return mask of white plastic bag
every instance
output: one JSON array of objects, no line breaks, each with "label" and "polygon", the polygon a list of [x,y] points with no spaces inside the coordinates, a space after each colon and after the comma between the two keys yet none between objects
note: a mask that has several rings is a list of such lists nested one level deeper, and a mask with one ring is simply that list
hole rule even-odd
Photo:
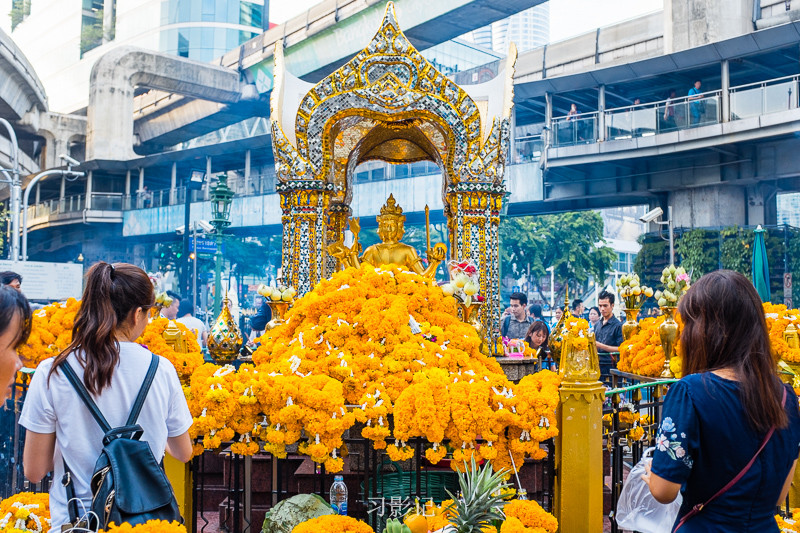
[{"label": "white plastic bag", "polygon": [[642,533],[670,533],[679,511],[682,501],[681,493],[674,501],[668,504],[662,504],[656,501],[652,495],[647,484],[641,479],[641,475],[646,473],[644,462],[651,463],[653,448],[648,448],[644,453],[642,458],[631,470],[621,492],[617,505],[616,513],[614,518],[621,529],[636,531]]}]

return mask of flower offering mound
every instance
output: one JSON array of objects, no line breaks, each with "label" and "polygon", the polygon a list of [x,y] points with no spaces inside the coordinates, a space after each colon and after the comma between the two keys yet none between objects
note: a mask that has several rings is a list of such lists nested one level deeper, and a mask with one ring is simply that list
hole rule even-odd
[{"label": "flower offering mound", "polygon": [[158,317],[151,320],[137,341],[154,353],[168,359],[174,366],[182,382],[187,383],[194,372],[204,361],[202,353],[193,331],[177,321],[173,322],[181,332],[186,343],[188,353],[178,353],[165,341],[163,334],[170,322],[167,318]]},{"label": "flower offering mound", "polygon": [[555,533],[558,529],[558,521],[553,515],[545,511],[537,502],[530,500],[513,500],[505,506],[503,510],[506,516],[506,520],[501,524],[500,533]]},{"label": "flower offering mound", "polygon": [[163,520],[150,520],[145,523],[133,526],[127,523],[118,526],[112,523],[107,530],[101,530],[101,533],[186,533],[186,526],[182,525],[176,521],[170,522]]},{"label": "flower offering mound", "polygon": [[45,493],[35,493],[23,492],[14,495],[0,502],[0,532],[20,533],[29,532],[41,533],[50,530],[49,494]]},{"label": "flower offering mound", "polygon": [[[663,369],[665,358],[658,327],[664,322],[665,318],[663,315],[656,318],[645,318],[639,322],[639,330],[629,339],[620,345],[620,357],[618,365],[619,370],[645,376],[658,377]],[[679,339],[676,343],[676,357],[671,360],[671,368],[676,375],[680,374],[680,362],[681,352]],[[682,329],[682,322],[679,314],[675,313],[674,317],[679,327],[679,336]]]},{"label": "flower offering mound", "polygon": [[214,448],[227,440],[235,439],[238,453],[254,453],[262,441],[267,451],[283,458],[287,446],[299,443],[298,451],[323,464],[330,473],[342,470],[343,433],[360,421],[362,437],[372,440],[375,449],[385,449],[393,461],[411,457],[414,451],[407,441],[419,436],[431,443],[424,456],[435,464],[445,456],[445,438],[455,450],[452,465],[459,468],[472,457],[493,461],[495,469],[512,469],[511,453],[517,466],[522,464],[525,456],[541,458],[546,454],[538,444],[557,434],[554,416],[558,400],[559,376],[548,371],[525,377],[517,386],[507,380],[497,361],[479,353],[480,339],[474,328],[456,318],[454,300],[426,278],[394,266],[375,268],[367,264],[334,274],[331,279],[321,282],[286,314],[286,323],[266,333],[253,357],[255,366],[223,367],[205,363],[193,374],[187,396],[195,421],[190,435],[202,439],[205,448]]},{"label": "flower offering mound", "polygon": [[800,331],[800,312],[796,309],[789,309],[784,305],[778,305],[770,303],[763,304],[771,346],[781,360],[792,363],[800,363],[800,348],[790,346],[784,338],[784,333],[788,325],[793,324]]},{"label": "flower offering mound", "polygon": [[19,354],[23,361],[25,366],[29,368],[36,368],[40,362],[48,358],[56,356],[68,346],[72,340],[72,330],[75,317],[80,307],[80,301],[70,297],[65,303],[55,302],[34,312],[32,323],[31,333],[27,343],[19,349]]},{"label": "flower offering mound", "polygon": [[347,516],[335,515],[324,515],[298,524],[292,531],[292,533],[374,533],[374,530],[367,524]]}]

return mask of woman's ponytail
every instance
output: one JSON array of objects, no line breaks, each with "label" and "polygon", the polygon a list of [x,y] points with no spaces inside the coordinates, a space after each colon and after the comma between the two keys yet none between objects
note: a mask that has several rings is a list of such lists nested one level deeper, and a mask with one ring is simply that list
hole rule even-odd
[{"label": "woman's ponytail", "polygon": [[80,308],[76,316],[72,332],[72,343],[56,357],[50,372],[52,374],[60,365],[64,364],[69,354],[74,351],[78,352],[78,358],[84,368],[84,382],[89,392],[96,395],[111,384],[113,373],[119,361],[119,346],[117,335],[120,327],[129,317],[131,312],[140,307],[149,308],[153,303],[153,288],[146,273],[137,267],[122,263],[114,265],[100,261],[91,267],[86,277],[86,283]]}]

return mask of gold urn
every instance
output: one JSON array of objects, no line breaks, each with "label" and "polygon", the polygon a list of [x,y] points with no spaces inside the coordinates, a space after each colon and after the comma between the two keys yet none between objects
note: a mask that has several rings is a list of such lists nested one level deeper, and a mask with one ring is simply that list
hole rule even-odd
[{"label": "gold urn", "polygon": [[483,302],[472,301],[469,306],[457,299],[457,305],[461,312],[462,321],[473,326],[481,339],[480,352],[485,355],[490,356],[489,347],[486,341],[486,331],[479,317],[480,310],[483,305]]},{"label": "gold urn", "polygon": [[242,336],[230,311],[230,301],[226,296],[222,303],[222,311],[215,321],[209,332],[208,341],[208,350],[216,364],[226,364],[231,362],[237,358],[243,343]]},{"label": "gold urn", "polygon": [[626,341],[630,339],[633,335],[637,333],[639,329],[639,325],[636,319],[639,312],[639,308],[625,308],[624,311],[627,320],[623,323],[622,328],[623,339]]},{"label": "gold urn", "polygon": [[674,378],[675,376],[670,367],[670,361],[675,354],[675,346],[678,339],[678,325],[674,318],[677,307],[673,306],[662,306],[661,309],[665,319],[663,323],[659,326],[659,334],[665,356],[665,362],[660,378]]}]

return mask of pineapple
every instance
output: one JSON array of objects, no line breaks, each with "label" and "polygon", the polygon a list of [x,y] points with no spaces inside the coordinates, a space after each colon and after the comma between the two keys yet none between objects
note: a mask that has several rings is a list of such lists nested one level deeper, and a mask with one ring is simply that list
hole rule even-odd
[{"label": "pineapple", "polygon": [[478,467],[473,456],[470,465],[465,464],[465,472],[459,474],[459,481],[462,497],[457,498],[448,492],[454,503],[449,506],[447,510],[456,513],[450,519],[451,526],[444,530],[449,533],[480,533],[483,528],[491,526],[493,521],[500,521],[504,519],[502,508],[505,504],[503,497],[503,490],[509,486],[504,480],[505,471],[493,473],[491,464],[487,461],[482,468]]}]

